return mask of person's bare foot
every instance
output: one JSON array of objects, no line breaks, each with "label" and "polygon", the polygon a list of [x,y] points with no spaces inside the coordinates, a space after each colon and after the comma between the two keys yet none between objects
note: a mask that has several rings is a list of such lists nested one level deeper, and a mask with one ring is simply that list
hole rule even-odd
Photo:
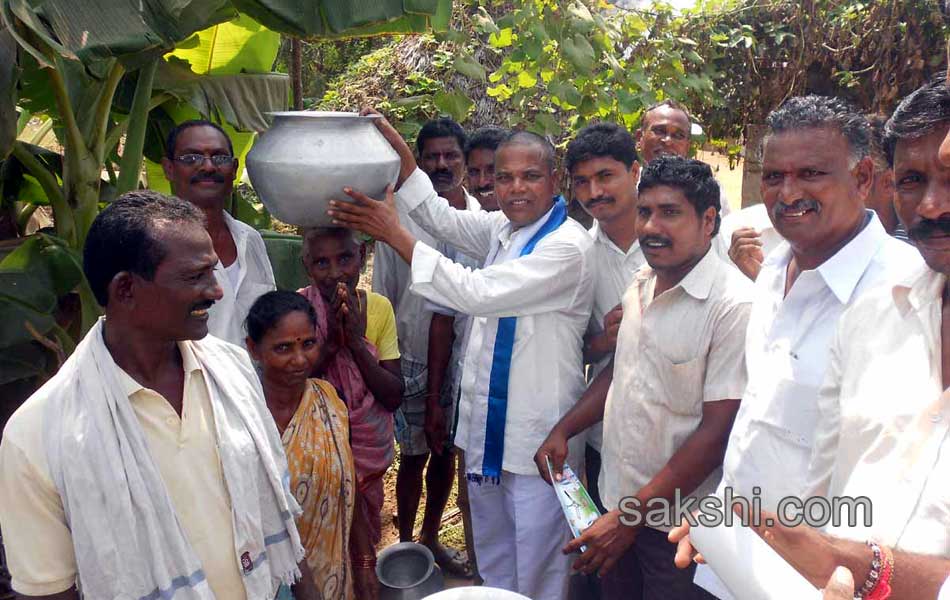
[{"label": "person's bare foot", "polygon": [[432,543],[419,540],[433,553],[435,561],[444,572],[455,577],[473,578],[473,570],[469,562],[465,551],[452,548],[445,546],[438,542]]}]

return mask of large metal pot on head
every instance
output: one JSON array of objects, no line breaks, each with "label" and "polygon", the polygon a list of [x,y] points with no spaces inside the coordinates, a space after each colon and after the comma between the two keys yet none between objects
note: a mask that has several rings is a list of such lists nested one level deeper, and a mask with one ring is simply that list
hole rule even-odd
[{"label": "large metal pot on head", "polygon": [[387,185],[396,183],[400,166],[399,157],[372,122],[377,116],[360,116],[356,113],[304,111],[272,112],[273,125],[259,137],[247,156],[247,169],[253,187],[270,213],[283,222],[303,227],[328,226],[332,223],[326,214],[330,199],[349,200],[342,190],[343,186],[349,186],[374,198],[382,199]]},{"label": "large metal pot on head", "polygon": [[444,586],[443,576],[430,550],[421,544],[410,542],[402,542],[390,546],[380,552],[377,559],[376,572],[380,585],[379,600],[419,600],[442,590]]}]

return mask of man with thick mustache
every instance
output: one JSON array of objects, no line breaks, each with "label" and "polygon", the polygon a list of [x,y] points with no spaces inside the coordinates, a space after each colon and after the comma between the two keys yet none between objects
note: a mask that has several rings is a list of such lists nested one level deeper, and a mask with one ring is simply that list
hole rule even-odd
[{"label": "man with thick mustache", "polygon": [[500,209],[494,193],[494,160],[497,147],[509,133],[506,129],[488,126],[479,129],[472,133],[467,142],[465,152],[468,183],[470,192],[478,201],[484,210],[491,211]]},{"label": "man with thick mustache", "polygon": [[[484,268],[472,271],[451,261],[412,236],[400,223],[391,195],[385,202],[376,202],[353,190],[348,191],[356,203],[334,202],[329,214],[342,225],[354,227],[388,242],[412,267],[412,291],[473,317],[464,367],[455,443],[464,450],[479,570],[487,585],[515,591],[536,600],[556,600],[564,597],[569,571],[568,558],[559,551],[570,534],[557,499],[535,468],[533,454],[547,432],[584,390],[582,338],[589,319],[592,295],[591,239],[582,226],[567,217],[566,201],[555,195],[557,179],[553,146],[544,138],[527,132],[514,132],[496,149],[495,188],[501,212],[455,210],[435,193],[425,175],[416,168],[412,153],[390,124],[380,118],[377,125],[403,159],[398,203],[420,225],[469,255],[483,260]],[[577,467],[579,446],[570,458]]]},{"label": "man with thick mustache", "polygon": [[[735,496],[752,497],[756,488],[764,510],[776,511],[779,500],[787,496],[803,497],[807,490],[808,467],[818,424],[818,392],[827,368],[832,338],[841,313],[871,288],[892,284],[921,260],[912,247],[887,235],[876,214],[863,206],[873,180],[873,165],[869,156],[870,131],[866,118],[842,100],[813,95],[791,98],[768,116],[763,160],[762,195],[774,226],[786,241],[768,256],[759,274],[746,343],[746,356],[749,378],[725,456],[719,494],[730,486]],[[711,571],[702,565],[698,570],[695,581],[721,598],[732,597]]]},{"label": "man with thick mustache", "polygon": [[92,223],[83,250],[83,269],[95,298],[106,311],[55,375],[18,409],[6,426],[0,447],[0,522],[6,541],[14,588],[20,598],[191,598],[200,600],[274,598],[279,585],[303,576],[293,590],[296,597],[317,600],[321,595],[311,580],[294,520],[300,509],[288,487],[289,475],[279,435],[265,403],[259,379],[245,350],[208,335],[208,306],[223,296],[213,271],[219,263],[200,211],[190,204],[147,190],[128,192],[104,209]]},{"label": "man with thick mustache", "polygon": [[[675,547],[666,540],[667,527],[644,518],[656,500],[705,495],[715,489],[725,446],[746,378],[743,350],[753,285],[710,247],[719,225],[719,190],[708,164],[665,155],[648,164],[640,178],[637,217],[638,242],[648,264],[637,271],[623,298],[623,314],[612,364],[602,371],[578,403],[558,422],[534,456],[538,471],[546,477],[550,460],[557,475],[566,456],[568,440],[603,419],[604,426],[603,463],[600,474],[601,492],[607,512],[565,548],[565,553],[587,546],[573,566],[583,572],[600,574],[604,599],[688,599],[709,597],[692,583],[692,572],[678,571],[672,562]],[[638,520],[631,522],[629,509],[621,513],[621,499],[635,498]],[[576,183],[587,171],[583,162],[571,169]]]},{"label": "man with thick mustache", "polygon": [[234,180],[238,172],[238,159],[233,156],[233,148],[231,140],[220,126],[205,120],[194,120],[181,123],[169,133],[162,162],[163,171],[177,197],[193,204],[205,213],[206,227],[219,260],[213,271],[223,293],[222,298],[210,309],[209,332],[213,335],[244,348],[245,333],[243,325],[249,308],[259,296],[276,288],[273,272],[262,237],[255,229],[233,218],[224,208],[230,204]]}]

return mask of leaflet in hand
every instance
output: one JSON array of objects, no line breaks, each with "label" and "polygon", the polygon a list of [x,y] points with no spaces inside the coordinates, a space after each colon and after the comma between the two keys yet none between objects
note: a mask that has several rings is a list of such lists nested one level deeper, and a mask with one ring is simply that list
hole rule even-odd
[{"label": "leaflet in hand", "polygon": [[[552,484],[574,537],[578,537],[583,531],[589,527],[601,516],[599,511],[587,491],[568,464],[563,465],[561,481],[555,479],[550,459],[548,457],[547,466]],[[587,548],[581,547],[582,552]]]}]

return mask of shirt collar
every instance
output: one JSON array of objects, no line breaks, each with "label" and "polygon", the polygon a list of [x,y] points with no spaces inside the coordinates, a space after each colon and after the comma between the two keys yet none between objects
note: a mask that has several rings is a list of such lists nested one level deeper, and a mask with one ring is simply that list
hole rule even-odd
[{"label": "shirt collar", "polygon": [[[182,357],[183,368],[186,378],[195,371],[201,371],[201,366],[188,341],[178,342],[178,347]],[[142,385],[116,364],[120,383],[124,394],[130,398],[136,393],[145,389]]]},{"label": "shirt collar", "polygon": [[555,207],[558,197],[554,197],[554,202],[549,210],[532,224],[515,230],[509,221],[503,229],[499,232],[498,237],[503,246],[507,246],[515,238],[522,240],[527,243],[534,235],[547,221]]},{"label": "shirt collar", "polygon": [[932,269],[925,264],[910,273],[892,288],[892,293],[895,304],[902,313],[906,313],[912,310],[918,311],[927,304],[942,297],[943,288],[947,282],[947,276]]},{"label": "shirt collar", "polygon": [[224,219],[227,227],[233,238],[238,251],[239,257],[242,257],[246,248],[249,231],[254,229],[235,219],[226,211],[224,211]]},{"label": "shirt collar", "polygon": [[472,211],[477,212],[483,210],[481,205],[479,201],[464,188],[463,189],[463,193],[465,197],[466,209]]},{"label": "shirt collar", "polygon": [[[716,251],[711,245],[706,254],[672,289],[681,288],[687,294],[700,301],[705,300],[709,297],[712,287],[716,279],[720,260]],[[644,264],[635,274],[635,279],[639,284],[655,277],[655,272],[648,264]]]},{"label": "shirt collar", "polygon": [[593,225],[589,230],[590,235],[594,238],[595,242],[603,245],[612,251],[624,256],[628,256],[639,249],[639,241],[635,239],[628,250],[625,252],[616,245],[602,229],[598,221],[595,220]]},{"label": "shirt collar", "polygon": [[888,239],[888,235],[874,212],[865,208],[867,223],[859,233],[833,256],[817,267],[817,270],[827,285],[842,304],[847,304],[850,300],[855,288],[882,244]]},{"label": "shirt collar", "polygon": [[[889,238],[878,217],[873,211],[865,209],[867,223],[859,233],[835,254],[815,269],[821,277],[825,284],[842,304],[848,304],[858,283],[880,248]],[[781,268],[783,290],[784,286],[786,268],[792,257],[792,250],[787,241],[783,241],[781,246],[771,253],[762,266],[775,266]]]}]

